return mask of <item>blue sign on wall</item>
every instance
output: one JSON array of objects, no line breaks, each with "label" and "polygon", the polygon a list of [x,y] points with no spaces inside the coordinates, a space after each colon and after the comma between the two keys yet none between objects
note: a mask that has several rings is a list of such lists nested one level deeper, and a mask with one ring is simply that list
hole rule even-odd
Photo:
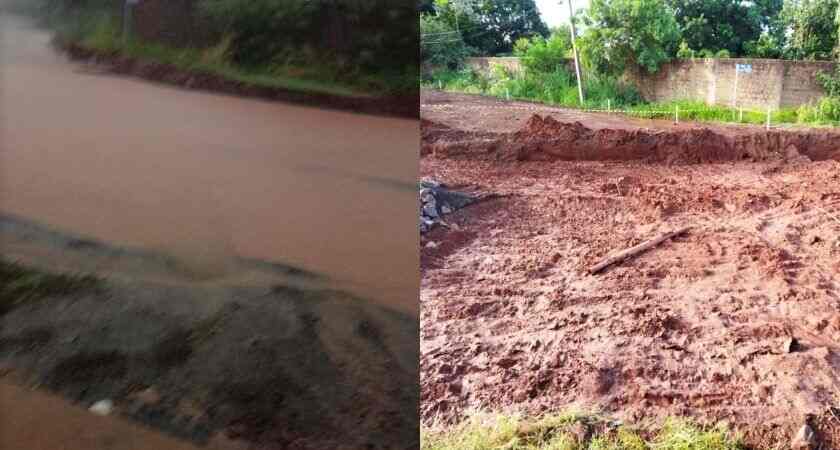
[{"label": "blue sign on wall", "polygon": [[736,64],[736,72],[739,73],[750,73],[752,72],[752,68],[751,64]]}]

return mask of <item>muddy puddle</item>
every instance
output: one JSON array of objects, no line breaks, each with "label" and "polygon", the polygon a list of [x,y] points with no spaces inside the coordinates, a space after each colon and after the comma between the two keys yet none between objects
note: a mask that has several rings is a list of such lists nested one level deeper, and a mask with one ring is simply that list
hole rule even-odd
[{"label": "muddy puddle", "polygon": [[325,276],[337,287],[408,314],[417,315],[418,260],[415,199],[419,129],[417,121],[366,116],[181,90],[130,78],[103,74],[68,62],[49,47],[50,36],[17,17],[2,14],[0,29],[0,77],[4,81],[0,114],[3,138],[0,149],[2,212],[111,244],[167,253],[204,280],[238,277],[242,258],[281,263]]}]

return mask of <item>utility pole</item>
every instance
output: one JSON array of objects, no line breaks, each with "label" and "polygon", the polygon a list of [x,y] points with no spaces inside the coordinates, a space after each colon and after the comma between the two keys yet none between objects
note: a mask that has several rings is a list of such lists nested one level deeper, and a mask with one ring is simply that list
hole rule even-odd
[{"label": "utility pole", "polygon": [[580,103],[582,106],[584,102],[584,93],[582,83],[581,71],[578,53],[575,41],[576,39],[576,32],[574,20],[574,14],[572,0],[568,0],[570,15],[569,19],[570,23],[571,37],[575,67]]}]

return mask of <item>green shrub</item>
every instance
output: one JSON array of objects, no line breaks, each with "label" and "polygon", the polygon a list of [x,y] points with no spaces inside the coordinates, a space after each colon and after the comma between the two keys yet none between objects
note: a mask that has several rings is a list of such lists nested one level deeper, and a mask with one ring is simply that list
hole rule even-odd
[{"label": "green shrub", "polygon": [[840,98],[836,97],[823,97],[818,102],[801,105],[797,111],[797,121],[800,123],[826,124],[840,122]]},{"label": "green shrub", "polygon": [[557,33],[553,33],[547,40],[541,36],[535,36],[531,39],[523,38],[517,41],[514,47],[514,55],[520,58],[522,65],[527,72],[532,73],[550,73],[566,66],[571,50],[570,36]]},{"label": "green shrub", "polygon": [[817,73],[816,77],[819,83],[823,88],[828,96],[835,97],[840,97],[840,65],[838,65],[833,73],[831,72],[821,72]]},{"label": "green shrub", "polygon": [[303,36],[307,35],[309,27],[313,25],[313,20],[316,9],[315,2],[304,0],[203,0],[200,4],[202,11],[224,32],[232,35],[232,58],[237,63],[248,66],[258,66],[272,60],[288,48],[300,46],[304,43]]},{"label": "green shrub", "polygon": [[684,59],[691,59],[697,56],[695,51],[690,48],[686,41],[682,41],[678,49],[677,54],[677,58]]}]

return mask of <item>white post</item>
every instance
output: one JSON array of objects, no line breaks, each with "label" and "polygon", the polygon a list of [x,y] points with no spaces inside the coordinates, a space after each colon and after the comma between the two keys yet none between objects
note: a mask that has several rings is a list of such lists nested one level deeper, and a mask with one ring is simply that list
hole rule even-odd
[{"label": "white post", "polygon": [[439,90],[443,91],[442,80],[439,80],[438,82]]},{"label": "white post", "polygon": [[570,15],[569,19],[570,23],[571,38],[577,82],[578,86],[579,100],[582,108],[584,101],[584,93],[582,83],[581,71],[577,47],[576,44],[576,32],[574,20],[574,14],[572,0],[568,0],[569,10]]},{"label": "white post", "polygon": [[770,129],[771,117],[771,111],[769,107],[767,110],[766,125],[766,129],[768,130]]},{"label": "white post", "polygon": [[506,88],[506,100],[510,101],[510,95],[509,88]]},{"label": "white post", "polygon": [[678,124],[679,122],[679,105],[676,105],[675,108],[675,123]]},{"label": "white post", "polygon": [[739,123],[742,122],[743,122],[743,110],[740,106],[739,108]]},{"label": "white post", "polygon": [[736,62],[736,69],[734,86],[733,99],[733,107],[737,107],[737,100],[738,88],[739,74],[738,65]]},{"label": "white post", "polygon": [[611,103],[610,99],[607,99],[607,106],[608,114],[611,114]]}]

